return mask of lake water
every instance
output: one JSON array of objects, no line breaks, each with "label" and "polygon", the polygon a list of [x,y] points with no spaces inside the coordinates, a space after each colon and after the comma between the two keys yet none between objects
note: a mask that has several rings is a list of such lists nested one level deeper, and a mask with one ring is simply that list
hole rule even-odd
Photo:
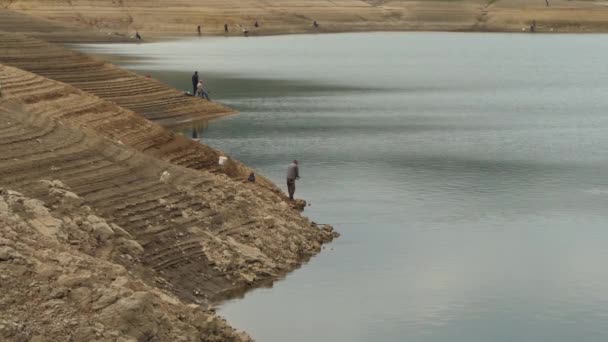
[{"label": "lake water", "polygon": [[313,203],[305,213],[317,222],[331,223],[343,234],[316,258],[269,289],[260,289],[221,306],[220,312],[235,326],[263,342],[369,342],[608,341],[608,35],[461,34],[457,33],[372,33],[248,38],[211,38],[140,45],[100,45],[86,47],[96,52],[136,57],[122,60],[123,65],[183,89],[190,89],[190,74],[197,68],[215,99],[241,111],[239,115],[181,129],[186,135],[197,129],[205,142],[229,153],[284,186],[285,166],[294,158],[301,160],[301,178],[296,195]]}]

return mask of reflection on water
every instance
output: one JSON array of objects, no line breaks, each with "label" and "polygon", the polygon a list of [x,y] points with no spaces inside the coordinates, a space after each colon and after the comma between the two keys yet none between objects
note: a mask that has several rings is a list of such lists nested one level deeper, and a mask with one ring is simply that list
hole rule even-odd
[{"label": "reflection on water", "polygon": [[188,122],[179,124],[170,128],[186,137],[188,137],[194,140],[199,140],[203,138],[204,132],[208,129],[209,125],[209,121],[205,120],[197,120],[199,121]]},{"label": "reflection on water", "polygon": [[134,46],[96,46],[97,51],[148,57],[140,63],[127,62],[131,67],[187,90],[192,70],[197,68],[217,100],[236,108],[241,113],[200,126],[180,128],[186,136],[201,135],[204,142],[228,152],[281,184],[289,160],[300,159],[302,176],[296,195],[313,202],[306,213],[316,221],[334,224],[343,235],[309,263],[270,289],[259,289],[220,308],[234,326],[248,331],[259,341],[277,342],[294,341],[370,342],[608,341],[608,246],[608,194],[608,74],[601,69],[608,57],[605,35],[506,35],[437,33],[381,33],[229,39],[218,38]]}]

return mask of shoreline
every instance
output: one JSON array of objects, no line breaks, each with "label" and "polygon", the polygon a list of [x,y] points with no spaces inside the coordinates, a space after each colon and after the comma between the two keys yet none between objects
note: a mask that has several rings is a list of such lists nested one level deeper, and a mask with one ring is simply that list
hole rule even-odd
[{"label": "shoreline", "polygon": [[[249,38],[253,39],[258,38],[284,36],[316,35],[347,34],[374,33],[452,33],[475,34],[516,34],[539,35],[604,35],[608,34],[608,29],[604,30],[588,31],[556,30],[550,31],[537,31],[533,32],[511,29],[455,29],[451,30],[439,29],[435,30],[429,29],[397,29],[388,28],[384,29],[358,30],[312,31],[290,32],[275,32],[258,34],[251,32],[248,36],[238,35],[210,34],[197,35],[179,34],[153,34],[140,41],[130,38],[126,40],[104,40],[102,37],[97,40],[71,40],[64,43],[60,37],[59,42],[68,46],[71,45],[104,44],[145,44],[161,42],[168,42],[178,40],[190,40],[212,38]],[[99,57],[106,56],[102,53],[86,53],[89,55]],[[114,56],[117,58],[129,58],[125,56]]]},{"label": "shoreline", "polygon": [[[307,5],[297,0],[283,0],[270,4],[254,0],[244,0],[215,3],[205,6],[194,0],[170,1],[163,6],[141,0],[133,0],[128,5],[118,4],[110,0],[98,0],[94,4],[87,1],[50,4],[41,0],[21,0],[7,3],[0,11],[0,31],[20,32],[50,41],[66,43],[123,42],[135,42],[135,32],[139,32],[146,41],[168,40],[187,37],[223,37],[243,36],[242,31],[248,29],[250,37],[298,34],[348,33],[361,32],[453,32],[506,33],[529,32],[531,24],[536,23],[536,33],[608,33],[608,4],[602,1],[586,0],[550,0],[548,7],[541,1],[532,3],[527,0],[463,0],[459,1],[437,0],[430,1],[418,0],[352,0],[336,3],[326,0],[319,0]],[[229,25],[229,33],[224,33],[223,24]],[[314,20],[320,24],[318,28],[311,27]],[[197,33],[197,24],[201,29],[202,35]],[[261,24],[254,28],[256,20]]]},{"label": "shoreline", "polygon": [[[0,101],[0,113],[7,122],[5,131],[10,133],[11,120],[35,137],[39,129],[45,142],[54,148],[37,151],[47,162],[35,161],[52,171],[51,187],[40,190],[40,177],[48,177],[28,170],[34,159],[12,164],[10,150],[0,168],[11,176],[0,183],[3,188],[23,192],[25,196],[49,204],[47,209],[36,208],[38,213],[50,212],[49,227],[32,225],[30,234],[41,242],[52,225],[58,231],[51,234],[53,241],[43,243],[50,251],[57,246],[79,258],[120,266],[129,271],[129,288],[119,290],[134,296],[130,291],[146,292],[155,298],[149,302],[170,302],[180,311],[192,304],[209,310],[227,300],[236,298],[252,289],[272,285],[303,265],[321,251],[321,246],[339,235],[330,226],[318,225],[289,207],[284,195],[276,185],[261,176],[255,186],[239,182],[251,169],[235,160],[225,169],[216,165],[221,151],[178,137],[168,129],[201,120],[207,121],[234,114],[231,108],[179,96],[178,90],[111,64],[105,59],[61,48],[38,39],[31,39],[27,36],[0,33],[0,46],[11,47],[0,53],[0,79],[10,84],[1,90],[9,96],[11,103]],[[318,30],[265,33],[251,32],[250,37],[276,35],[378,33],[388,32],[523,33],[517,30],[459,29],[383,29],[365,27],[340,30],[322,27]],[[62,43],[137,43],[125,35],[104,38],[103,33],[65,33],[33,32],[32,36]],[[108,307],[119,312],[120,305],[93,302],[78,313],[102,310],[94,319],[109,326],[122,324],[103,311]],[[190,35],[156,36],[143,30],[144,43],[171,39],[199,37]],[[71,224],[83,218],[90,224],[90,236],[74,230]],[[20,147],[36,150],[40,139],[11,140],[4,136],[12,145],[22,140]],[[71,148],[83,159],[90,162],[64,170],[55,166],[77,164],[81,161],[71,156]],[[199,333],[214,329],[192,318],[188,318]],[[189,317],[179,312],[166,331],[179,330],[181,317]],[[124,94],[135,87],[152,89],[151,95]],[[69,204],[76,199],[81,206],[84,202],[100,219],[89,217],[92,213]],[[30,95],[31,79],[46,85]],[[247,337],[232,337],[233,331],[224,327],[226,336],[231,336],[231,341],[247,341]],[[140,333],[127,326],[119,332],[128,336]],[[101,284],[108,287],[109,279],[89,285],[97,292]],[[142,299],[141,309],[147,314],[154,311]],[[77,306],[81,304],[66,294],[64,302]],[[22,111],[32,118],[30,122],[19,122]],[[37,279],[53,288],[58,280]],[[217,34],[200,37],[243,37],[238,35]],[[146,327],[144,337],[155,330],[141,322],[136,325]],[[70,291],[78,292],[82,283],[74,282]],[[27,249],[15,249],[17,253],[35,253]],[[63,145],[63,136],[70,137],[70,145]],[[78,236],[77,244],[64,236]],[[164,172],[176,177],[163,180]],[[177,117],[185,118],[179,122],[167,123]],[[19,269],[10,269],[19,280]],[[588,33],[584,32],[539,32],[535,33]],[[40,263],[53,263],[40,256]],[[206,311],[206,321],[215,314]],[[190,189],[206,189],[202,194]],[[5,196],[5,203],[14,200],[9,196]],[[148,315],[145,320],[154,321],[153,315]],[[589,33],[607,34],[608,30]],[[82,69],[73,71],[73,63]],[[97,169],[95,163],[107,165]],[[18,104],[18,111],[12,105],[12,101]],[[158,216],[156,211],[167,211]]]},{"label": "shoreline", "polygon": [[[189,156],[204,153],[216,166],[220,152],[167,131],[129,111],[65,84],[0,64],[0,81],[3,86],[0,101],[0,145],[16,145],[31,152],[24,154],[13,148],[0,148],[0,173],[4,174],[0,187],[0,208],[8,201],[10,209],[0,209],[0,222],[10,217],[32,227],[25,241],[8,250],[15,255],[30,254],[31,241],[44,241],[47,250],[67,250],[77,258],[89,258],[93,262],[108,263],[129,271],[131,282],[145,284],[146,300],[142,305],[158,300],[167,301],[181,310],[186,306],[204,315],[206,322],[192,323],[206,335],[220,323],[221,329],[222,341],[250,341],[246,335],[238,335],[215,314],[214,307],[226,300],[235,298],[254,288],[270,286],[304,264],[321,251],[321,246],[339,236],[331,226],[316,224],[287,203],[284,193],[260,174],[255,184],[241,181],[251,170],[232,158],[225,167],[207,166],[197,170],[191,166],[177,164],[168,146],[175,145]],[[33,224],[15,203],[39,203],[36,213],[43,215]],[[92,302],[98,309],[85,308],[77,314],[99,313],[98,322],[109,323],[110,317],[99,311],[110,305],[111,310],[122,310],[111,305]],[[141,144],[144,137],[151,142],[173,138],[175,143],[163,142],[160,148],[171,154],[163,156]],[[83,215],[93,227],[81,232],[70,223],[82,220]],[[134,323],[126,317],[124,322],[113,322],[127,332]],[[0,263],[4,275],[19,271],[9,264]],[[54,279],[38,280],[50,288],[59,286]],[[14,305],[28,305],[33,295],[29,295]],[[179,328],[179,323],[162,327],[170,333]],[[28,326],[45,325],[44,321],[30,321]],[[30,83],[44,86],[27,92]],[[91,160],[101,160],[105,167],[94,166]],[[78,266],[70,264],[64,272],[73,272]],[[2,239],[0,249],[5,252],[7,240]],[[41,183],[50,184],[48,191],[40,188]],[[89,285],[95,288],[103,282],[94,281]],[[134,295],[131,289],[115,289]],[[15,128],[20,139],[14,141]],[[38,263],[52,262],[42,258]],[[4,234],[12,240],[13,233]],[[83,110],[82,103],[91,109]],[[35,331],[46,331],[43,326]]]},{"label": "shoreline", "polygon": [[[585,32],[563,31],[538,31],[534,32],[511,30],[389,30],[391,29],[383,30],[377,30],[345,31],[302,32],[295,32],[275,33],[244,36],[238,35],[210,35],[194,36],[184,35],[152,36],[152,38],[139,41],[105,41],[101,40],[92,42],[88,41],[81,42],[67,43],[69,49],[69,45],[108,44],[151,44],[161,42],[169,42],[179,40],[193,40],[198,39],[221,38],[229,39],[236,38],[249,38],[253,39],[258,38],[287,36],[316,35],[364,34],[401,33],[427,33],[431,34],[450,33],[475,34],[511,34],[536,35],[608,35],[608,30],[604,31]],[[107,56],[111,56],[108,60],[109,62],[120,61],[124,59],[128,61],[131,57],[126,55],[116,55],[100,53],[93,53],[87,52],[88,55],[100,58]]]},{"label": "shoreline", "polygon": [[[0,143],[34,152],[34,159],[28,154],[13,159],[14,148],[0,148],[0,189],[9,196],[0,200],[11,204],[9,214],[20,210],[11,201],[37,201],[41,203],[38,211],[51,213],[45,222],[56,222],[54,228],[37,225],[28,234],[38,240],[47,239],[44,234],[51,230],[46,249],[68,250],[76,258],[92,258],[92,262],[111,264],[129,271],[129,283],[133,289],[115,288],[137,304],[147,308],[153,303],[156,309],[145,309],[146,322],[132,321],[129,316],[118,322],[102,311],[107,305],[93,302],[81,309],[69,296],[59,306],[76,309],[70,316],[96,315],[79,320],[84,324],[91,320],[119,330],[111,333],[139,338],[141,333],[156,335],[149,314],[170,314],[171,320],[187,316],[191,333],[222,337],[222,341],[250,341],[246,334],[237,333],[214,313],[213,306],[256,287],[268,286],[304,264],[321,251],[321,246],[339,236],[329,225],[317,225],[290,204],[280,188],[259,174],[255,184],[243,183],[251,169],[233,158],[223,168],[217,165],[218,157],[224,153],[176,134],[159,124],[178,119],[181,124],[188,120],[215,119],[236,112],[220,104],[185,96],[181,92],[162,83],[115,66],[105,60],[17,33],[0,33],[0,82],[3,88],[0,103],[0,125],[3,129]],[[91,224],[103,225],[106,236],[127,236],[129,240],[103,238],[104,243],[88,244],[81,239],[92,239],[100,233],[75,237],[70,223],[92,213]],[[67,340],[72,331],[49,330],[42,318],[30,320],[31,333],[53,331],[57,340]],[[44,299],[30,294],[14,304],[16,309]],[[185,322],[161,326],[167,334],[178,333]],[[28,242],[14,248],[16,255],[30,253]],[[85,208],[75,207],[57,193],[67,194]],[[19,270],[0,262],[0,269],[8,275]],[[23,308],[11,315],[11,323],[29,311]],[[56,279],[40,280],[46,287],[57,288]],[[12,125],[21,130],[25,136],[15,140]],[[48,180],[52,185],[48,190],[40,190],[39,182]],[[95,280],[89,285],[95,292],[104,281]],[[159,305],[158,300],[171,302],[172,310]],[[194,311],[173,316],[173,309]],[[70,264],[65,273],[79,268]],[[25,214],[18,219],[28,225]],[[133,324],[139,326],[135,332],[130,329]],[[78,334],[78,340],[91,340]],[[46,259],[29,262],[49,263]],[[122,310],[110,303],[111,310]],[[0,209],[0,221],[5,213]]]}]

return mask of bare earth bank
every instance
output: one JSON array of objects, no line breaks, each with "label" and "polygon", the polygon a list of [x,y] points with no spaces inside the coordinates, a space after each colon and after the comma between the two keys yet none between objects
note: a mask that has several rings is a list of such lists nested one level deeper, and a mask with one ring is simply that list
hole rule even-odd
[{"label": "bare earth bank", "polygon": [[[180,0],[162,1],[136,0],[124,1],[102,0],[63,1],[35,0],[0,0],[5,8],[68,25],[92,29],[90,34],[80,36],[84,40],[91,40],[95,35],[104,36],[108,39],[130,39],[137,30],[146,38],[197,35],[197,26],[201,26],[202,35],[241,35],[244,27],[253,35],[323,32],[384,31],[422,30],[437,31],[501,31],[514,32],[529,28],[533,21],[537,21],[537,32],[608,32],[608,3],[603,0],[548,0],[549,6],[542,0],[420,0],[416,1],[400,0],[343,0],[339,1],[319,0],[277,0],[273,1],[251,0]],[[313,28],[312,23],[316,20],[319,24],[319,28]],[[224,32],[224,24],[229,25],[229,33]],[[66,35],[66,39],[75,40],[74,36]],[[259,22],[259,28],[254,27],[255,20]]]},{"label": "bare earth bank", "polygon": [[[244,181],[251,170],[234,159],[222,168],[216,164],[221,152],[177,135],[158,124],[178,120],[209,118],[234,112],[222,105],[187,96],[163,84],[129,72],[102,61],[26,35],[2,32],[0,38],[0,341],[249,341],[247,334],[236,332],[214,313],[213,304],[255,287],[269,284],[304,263],[337,235],[330,226],[316,224],[299,214],[304,202],[290,203],[276,186],[260,175],[255,184]],[[30,23],[44,23],[36,18]]]}]

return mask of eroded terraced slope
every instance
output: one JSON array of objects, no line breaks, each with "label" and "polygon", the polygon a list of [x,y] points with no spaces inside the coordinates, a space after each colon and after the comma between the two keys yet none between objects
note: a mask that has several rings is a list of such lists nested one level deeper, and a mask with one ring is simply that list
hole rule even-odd
[{"label": "eroded terraced slope", "polygon": [[69,50],[59,45],[48,43],[44,41],[16,34],[0,33],[0,63],[17,67],[48,78],[66,83],[123,107],[132,110],[148,119],[161,124],[171,124],[194,119],[206,119],[233,113],[231,109],[216,103],[207,101],[194,97],[185,96],[182,92],[167,86],[156,80],[144,77],[117,67],[99,59]]},{"label": "eroded terraced slope", "polygon": [[[90,213],[126,231],[142,248],[141,253],[126,252],[119,261],[150,284],[166,288],[185,300],[200,301],[221,297],[226,291],[252,286],[273,279],[290,270],[320,250],[321,244],[332,239],[334,235],[330,228],[314,224],[289,207],[281,195],[258,185],[234,180],[226,175],[182,167],[141,152],[137,147],[137,129],[132,135],[116,130],[123,141],[112,139],[112,129],[104,126],[125,115],[136,118],[133,114],[63,84],[51,81],[11,67],[0,66],[0,80],[4,86],[0,106],[0,187],[15,190],[53,206],[63,201],[55,198],[46,181],[59,181],[82,201],[78,207],[86,206]],[[161,130],[160,135],[169,133],[152,124],[151,128]]]},{"label": "eroded terraced slope", "polygon": [[[117,105],[63,83],[55,81],[13,67],[1,66],[0,71],[0,79],[4,98],[13,99],[21,103],[32,113],[44,113],[45,117],[50,117],[86,128],[94,129],[99,134],[152,156],[159,158],[172,163],[194,169],[225,173],[234,178],[245,179],[250,170],[236,161],[231,161],[227,167],[219,169],[217,163],[220,152],[167,130],[161,126],[145,119],[133,112]],[[260,185],[278,192],[277,188],[262,177],[258,177]]]}]

